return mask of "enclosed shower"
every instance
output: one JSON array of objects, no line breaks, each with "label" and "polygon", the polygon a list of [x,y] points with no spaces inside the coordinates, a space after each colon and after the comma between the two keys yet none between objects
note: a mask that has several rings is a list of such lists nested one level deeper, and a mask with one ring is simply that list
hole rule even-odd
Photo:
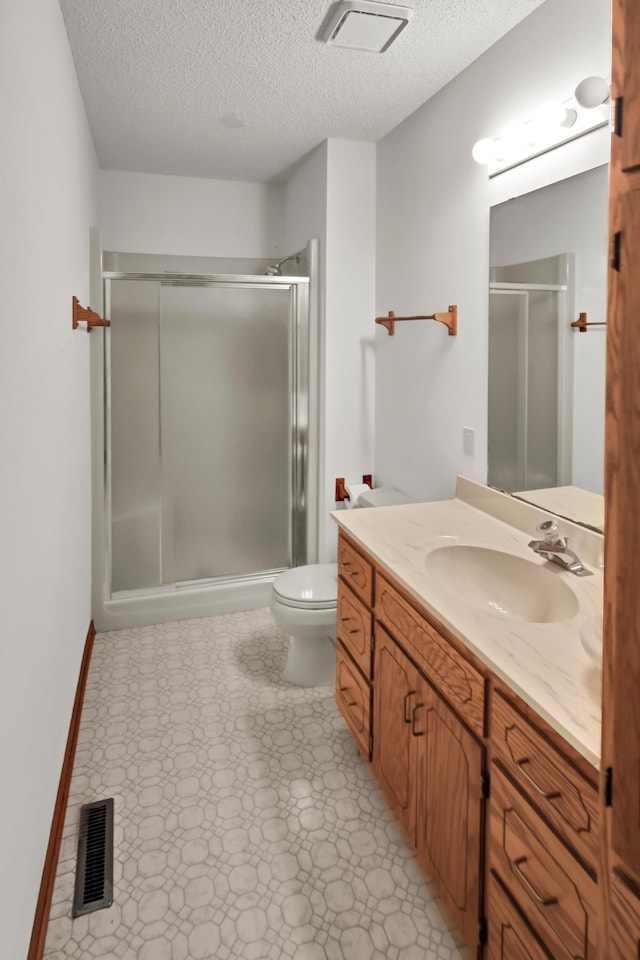
[{"label": "enclosed shower", "polygon": [[552,257],[491,269],[489,305],[488,425],[488,483],[511,493],[571,483],[571,459],[573,360],[569,310],[573,295],[573,255],[560,254]]},{"label": "enclosed shower", "polygon": [[212,273],[140,269],[135,257],[104,259],[119,269],[104,271],[104,307],[111,324],[102,343],[102,391],[104,399],[104,493],[103,594],[107,625],[149,622],[252,605],[280,571],[309,560],[309,362],[310,340],[309,276],[292,276],[280,267],[288,260],[304,271],[307,251],[273,263],[258,262],[251,273]]}]

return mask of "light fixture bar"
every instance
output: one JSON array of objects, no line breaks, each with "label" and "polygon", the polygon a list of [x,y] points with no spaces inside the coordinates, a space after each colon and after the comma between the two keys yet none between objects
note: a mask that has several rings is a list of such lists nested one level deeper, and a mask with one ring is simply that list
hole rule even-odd
[{"label": "light fixture bar", "polygon": [[563,102],[547,101],[538,108],[532,118],[523,122],[509,124],[500,137],[493,139],[487,138],[477,141],[471,153],[476,161],[487,166],[490,179],[496,176],[607,125],[609,121],[609,112],[606,103],[608,96],[608,84],[603,78],[591,77],[577,85],[575,95]]}]

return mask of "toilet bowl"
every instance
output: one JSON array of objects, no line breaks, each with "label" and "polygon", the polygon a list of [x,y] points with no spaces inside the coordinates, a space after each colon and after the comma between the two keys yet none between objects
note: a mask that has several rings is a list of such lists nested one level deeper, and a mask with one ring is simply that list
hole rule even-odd
[{"label": "toilet bowl", "polygon": [[[270,607],[275,624],[289,636],[289,650],[283,678],[294,684],[305,686],[317,686],[333,684],[335,679],[335,654],[337,599],[337,563],[300,565],[277,576],[273,583]],[[393,505],[412,502],[409,497],[392,487],[380,487],[369,491],[358,499],[357,507],[371,507]]]},{"label": "toilet bowl", "polygon": [[309,686],[333,684],[335,673],[335,651],[337,595],[337,564],[329,563],[307,565],[291,569],[279,575],[273,584],[270,608],[275,622],[289,637],[289,650],[284,673],[285,680],[298,685]]}]

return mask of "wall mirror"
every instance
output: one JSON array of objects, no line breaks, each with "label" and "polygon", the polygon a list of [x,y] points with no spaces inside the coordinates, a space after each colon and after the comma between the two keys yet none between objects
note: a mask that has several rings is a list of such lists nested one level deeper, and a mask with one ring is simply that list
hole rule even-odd
[{"label": "wall mirror", "polygon": [[[491,207],[489,311],[488,483],[568,518],[603,530],[604,419],[605,391],[608,169],[606,164]],[[582,331],[570,324],[584,314],[589,325]]]}]

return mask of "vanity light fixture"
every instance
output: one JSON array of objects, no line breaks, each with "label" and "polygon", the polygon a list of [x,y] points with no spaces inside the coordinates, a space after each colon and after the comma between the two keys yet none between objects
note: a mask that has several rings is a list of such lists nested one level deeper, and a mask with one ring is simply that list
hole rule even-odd
[{"label": "vanity light fixture", "polygon": [[532,119],[522,122],[509,123],[499,138],[484,138],[476,142],[471,154],[476,162],[488,166],[489,177],[494,176],[607,124],[608,120],[608,108],[605,115],[602,110],[594,110],[607,102],[609,95],[608,81],[600,77],[588,77],[577,85],[574,96],[564,101],[546,101],[538,107]]},{"label": "vanity light fixture", "polygon": [[317,35],[317,39],[331,45],[343,46],[353,49],[383,53],[406,27],[414,11],[408,7],[371,0],[339,0],[330,9]]},{"label": "vanity light fixture", "polygon": [[566,128],[570,128],[576,123],[577,117],[577,111],[558,101],[549,100],[541,104],[535,112],[533,122],[541,131],[554,130],[561,127]]}]

